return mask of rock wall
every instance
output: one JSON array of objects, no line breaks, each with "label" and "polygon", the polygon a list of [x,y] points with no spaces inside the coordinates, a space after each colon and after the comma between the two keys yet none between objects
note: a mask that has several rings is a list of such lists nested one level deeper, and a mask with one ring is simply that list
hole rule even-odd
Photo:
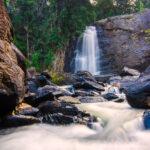
[{"label": "rock wall", "polygon": [[114,71],[119,72],[125,66],[126,66],[140,70],[144,70],[150,63],[150,10],[148,9],[143,12],[129,15],[118,16],[105,19],[96,22],[96,26],[101,28],[102,29],[104,33],[104,37],[102,39],[98,39],[104,43],[103,50],[104,51],[106,56],[109,60],[111,62],[112,68]]},{"label": "rock wall", "polygon": [[[108,66],[112,69],[109,73],[120,73],[120,72],[124,66],[126,66],[130,68],[138,69],[139,71],[143,71],[150,63],[150,9],[148,9],[143,12],[129,15],[124,15],[120,16],[112,17],[98,21],[95,24],[97,28],[98,32],[99,45],[102,50],[103,56],[107,61],[107,66]],[[67,72],[71,72],[74,70],[73,65],[75,55],[74,52],[76,47],[71,43],[71,45],[67,51],[66,50],[64,70]],[[74,44],[76,43],[75,41]]]},{"label": "rock wall", "polygon": [[14,46],[11,42],[12,36],[11,28],[12,29],[11,23],[6,11],[1,0],[0,1],[0,117],[5,115],[11,112],[22,99],[23,99],[25,90],[24,82],[25,80],[25,76],[23,71],[19,66],[19,64],[17,58],[16,53],[14,50]]}]

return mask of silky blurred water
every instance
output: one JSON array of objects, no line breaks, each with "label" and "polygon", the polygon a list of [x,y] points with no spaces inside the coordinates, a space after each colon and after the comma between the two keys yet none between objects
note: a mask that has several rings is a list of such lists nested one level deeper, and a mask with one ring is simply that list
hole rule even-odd
[{"label": "silky blurred water", "polygon": [[88,26],[84,32],[83,35],[82,44],[81,48],[77,45],[76,55],[75,62],[75,72],[83,70],[84,71],[88,71],[94,75],[99,74],[100,72],[100,62],[99,64],[100,58],[100,49],[98,43],[98,39],[97,34],[96,27],[92,26]]},{"label": "silky blurred water", "polygon": [[150,136],[150,132],[144,130],[142,116],[144,110],[137,110],[133,109],[126,103],[119,103],[121,104],[110,102],[103,102],[105,103],[89,104],[84,104],[78,105],[81,109],[85,110],[99,117],[99,123],[94,124],[93,127],[95,129],[89,129],[88,127],[80,125],[62,126],[53,126],[42,124],[23,127],[5,130],[0,131],[0,150],[98,150],[96,149],[103,150],[149,150],[150,144],[149,140]]}]

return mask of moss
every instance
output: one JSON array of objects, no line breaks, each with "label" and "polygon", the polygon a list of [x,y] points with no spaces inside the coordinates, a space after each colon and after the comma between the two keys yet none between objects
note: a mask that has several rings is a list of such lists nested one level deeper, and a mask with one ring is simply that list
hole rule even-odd
[{"label": "moss", "polygon": [[61,74],[54,72],[50,72],[52,78],[52,82],[55,84],[56,84],[60,85],[64,80],[64,76]]},{"label": "moss", "polygon": [[150,35],[150,29],[146,29],[145,31],[144,29],[144,33]]},{"label": "moss", "polygon": [[144,30],[145,35],[145,39],[146,43],[150,44],[150,29],[145,29],[147,30]]}]

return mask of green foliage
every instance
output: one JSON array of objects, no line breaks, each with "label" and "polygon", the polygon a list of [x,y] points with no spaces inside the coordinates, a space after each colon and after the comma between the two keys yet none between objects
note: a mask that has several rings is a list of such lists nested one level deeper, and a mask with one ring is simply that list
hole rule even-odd
[{"label": "green foliage", "polygon": [[145,7],[143,2],[141,1],[143,0],[137,0],[136,5],[136,10],[141,12],[142,11],[143,11]]},{"label": "green foliage", "polygon": [[31,65],[35,66],[39,70],[43,70],[51,67],[55,58],[55,52],[58,51],[65,50],[68,46],[70,41],[81,34],[85,28],[87,26],[94,23],[97,20],[108,17],[122,14],[131,13],[137,11],[143,11],[144,7],[150,7],[150,3],[149,0],[137,0],[135,5],[129,3],[129,0],[97,0],[97,4],[93,5],[87,0],[14,0],[5,0],[5,4],[9,10],[13,25],[14,25],[14,32],[15,36],[14,38],[14,42],[23,52],[27,57],[29,62],[31,62],[29,66]]},{"label": "green foliage", "polygon": [[40,71],[41,67],[41,63],[39,63],[40,59],[40,52],[36,51],[38,52],[34,52],[32,55],[31,60],[31,64],[30,65],[35,67],[37,71]]}]

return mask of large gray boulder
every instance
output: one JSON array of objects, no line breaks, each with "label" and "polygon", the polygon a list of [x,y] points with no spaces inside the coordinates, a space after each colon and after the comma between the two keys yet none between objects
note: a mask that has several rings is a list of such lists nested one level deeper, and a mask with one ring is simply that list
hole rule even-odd
[{"label": "large gray boulder", "polygon": [[120,72],[124,66],[142,71],[149,65],[150,59],[150,9],[148,9],[142,12],[128,15],[116,16],[101,20],[96,22],[97,27],[101,29],[103,31],[103,35],[99,37],[99,41],[101,45],[106,58],[108,58],[112,67],[113,70],[119,72],[120,74]]}]

